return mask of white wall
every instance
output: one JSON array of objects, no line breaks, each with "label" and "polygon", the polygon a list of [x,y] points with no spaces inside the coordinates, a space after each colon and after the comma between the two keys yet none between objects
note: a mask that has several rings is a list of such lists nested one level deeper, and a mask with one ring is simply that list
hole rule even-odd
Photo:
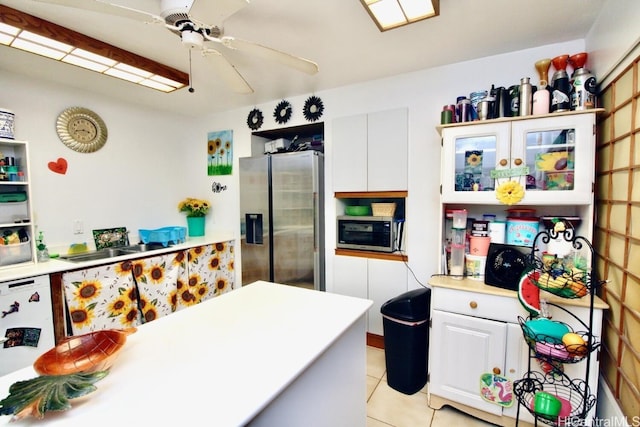
[{"label": "white wall", "polygon": [[[206,173],[206,136],[209,131],[231,129],[234,133],[234,171],[238,166],[238,158],[250,155],[251,132],[246,123],[247,114],[254,106],[196,119],[132,106],[118,101],[4,72],[0,80],[1,105],[16,112],[16,138],[30,140],[33,198],[36,224],[43,230],[49,247],[66,247],[72,242],[93,241],[90,231],[94,229],[124,226],[133,231],[132,240],[137,238],[137,229],[185,224],[184,216],[177,212],[176,205],[183,197],[206,197],[213,203],[213,212],[208,218],[208,230],[231,229],[239,236],[239,201],[237,172],[230,176],[208,177]],[[571,41],[417,72],[316,93],[324,103],[325,140],[327,204],[327,289],[332,290],[332,270],[331,255],[335,246],[335,233],[331,162],[332,148],[332,118],[403,107],[409,108],[409,192],[406,241],[410,267],[423,284],[437,271],[437,255],[435,242],[437,237],[440,158],[440,140],[436,129],[443,104],[454,103],[457,95],[467,95],[472,91],[516,84],[523,75],[537,81],[534,62],[541,58],[584,51],[583,41]],[[55,132],[55,121],[58,114],[68,106],[86,106],[101,115],[110,130],[106,146],[94,153],[77,153],[62,145]],[[284,126],[275,124],[272,113],[279,100],[257,106],[266,118],[262,130],[306,124],[301,110],[308,95],[288,98],[294,109],[292,119]],[[65,157],[69,163],[67,175],[57,175],[47,169],[47,162]],[[76,219],[84,222],[85,234],[73,235],[73,223]],[[227,186],[227,191],[213,193],[210,188],[215,181]]]},{"label": "white wall", "polygon": [[607,0],[605,6],[590,30],[585,40],[589,57],[588,65],[593,73],[598,77],[599,83],[606,83],[618,65],[628,63],[638,55],[638,51],[631,53],[640,41],[640,3],[636,0]]},{"label": "white wall", "polygon": [[[339,117],[404,107],[409,108],[409,197],[407,205],[407,227],[406,244],[410,267],[421,283],[426,284],[429,276],[437,272],[437,249],[439,204],[440,162],[440,139],[436,130],[443,105],[453,103],[458,95],[467,95],[474,90],[488,90],[493,83],[500,87],[519,83],[520,77],[529,76],[534,83],[538,80],[534,64],[539,59],[567,53],[571,54],[584,51],[584,41],[574,41],[565,43],[541,47],[417,72],[316,93],[323,101],[325,108],[322,119],[325,125],[326,227],[327,289],[331,292],[333,272],[332,255],[335,248],[335,205],[332,188],[332,119]],[[215,129],[234,129],[235,165],[237,169],[237,157],[250,156],[250,138],[251,132],[246,123],[247,114],[254,106],[211,116],[201,128],[200,133]],[[260,130],[300,125],[307,123],[302,115],[302,108],[307,96],[287,98],[292,104],[294,112],[291,121],[284,126],[277,125],[273,119],[272,112],[279,100],[255,106],[262,111],[266,121]],[[239,212],[237,190],[237,174],[225,181],[234,191],[234,197],[228,196],[225,213],[234,213],[224,218],[239,236]],[[236,264],[239,269],[241,255],[239,250]],[[418,286],[414,281],[409,287],[413,288]]]},{"label": "white wall", "polygon": [[[0,77],[0,104],[16,114],[15,133],[16,139],[29,141],[32,191],[35,223],[44,234],[51,251],[65,250],[72,242],[85,242],[93,244],[92,229],[97,229],[124,226],[133,231],[129,239],[137,241],[138,228],[154,228],[172,225],[186,225],[186,220],[177,211],[177,203],[186,196],[205,197],[209,193],[193,186],[194,181],[185,177],[185,165],[201,161],[200,169],[206,174],[206,139],[192,132],[194,119],[133,107],[118,101],[28,78],[3,71]],[[77,153],[61,143],[55,131],[57,117],[66,107],[81,106],[93,110],[102,117],[108,127],[108,138],[104,147],[93,153]],[[68,172],[64,175],[53,173],[48,168],[49,161],[56,161],[60,156],[68,161]],[[183,147],[198,144],[203,148],[199,157],[187,157]],[[85,234],[73,235],[73,220],[82,220]]]}]

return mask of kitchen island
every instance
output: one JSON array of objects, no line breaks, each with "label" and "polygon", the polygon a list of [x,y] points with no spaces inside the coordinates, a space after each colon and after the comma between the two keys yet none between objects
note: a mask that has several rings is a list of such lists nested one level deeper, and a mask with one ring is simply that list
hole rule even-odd
[{"label": "kitchen island", "polygon": [[[73,408],[65,412],[47,414],[43,420],[30,418],[13,425],[79,426],[124,423],[128,425],[241,426],[366,426],[366,368],[365,315],[372,301],[260,281],[141,326],[130,337],[107,377],[96,384],[99,390],[71,402]],[[29,367],[0,378],[0,397],[5,398],[12,383],[34,377],[35,372]],[[8,425],[11,417],[1,416],[0,425]]]}]

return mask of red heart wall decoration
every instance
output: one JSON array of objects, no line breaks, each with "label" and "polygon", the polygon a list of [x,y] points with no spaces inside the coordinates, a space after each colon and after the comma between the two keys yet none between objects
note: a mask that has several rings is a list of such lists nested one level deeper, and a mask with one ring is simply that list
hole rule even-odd
[{"label": "red heart wall decoration", "polygon": [[68,164],[65,158],[58,158],[57,161],[48,163],[48,168],[52,171],[56,173],[62,174],[65,175],[67,170]]}]

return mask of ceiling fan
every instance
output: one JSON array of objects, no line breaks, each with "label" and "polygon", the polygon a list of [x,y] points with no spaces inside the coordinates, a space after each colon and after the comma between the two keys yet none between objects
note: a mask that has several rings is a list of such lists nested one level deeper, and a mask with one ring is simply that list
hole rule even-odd
[{"label": "ceiling fan", "polygon": [[318,66],[315,62],[253,42],[224,35],[222,23],[229,16],[248,5],[249,0],[214,0],[216,8],[216,16],[210,17],[214,24],[206,24],[194,17],[206,13],[204,4],[212,1],[210,0],[160,0],[160,14],[131,8],[104,0],[33,0],[39,2],[64,6],[118,16],[143,22],[162,25],[180,37],[183,45],[190,49],[198,49],[217,71],[219,76],[229,85],[234,92],[247,94],[253,92],[252,88],[235,67],[220,51],[214,48],[219,46],[225,49],[236,50],[275,61],[308,74],[318,73]]}]

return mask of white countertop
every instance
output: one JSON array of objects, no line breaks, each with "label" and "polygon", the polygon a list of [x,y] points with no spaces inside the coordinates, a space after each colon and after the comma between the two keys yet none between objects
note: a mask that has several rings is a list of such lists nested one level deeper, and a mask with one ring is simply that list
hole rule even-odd
[{"label": "white countertop", "polygon": [[184,243],[172,245],[165,248],[137,253],[129,254],[105,259],[81,262],[81,263],[65,261],[64,259],[53,258],[48,261],[13,267],[7,267],[0,269],[0,282],[20,279],[59,272],[73,270],[120,261],[178,251],[198,246],[234,240],[235,238],[234,234],[230,232],[221,232],[217,233],[212,233],[202,237],[188,237]]},{"label": "white countertop", "polygon": [[[246,424],[273,400],[371,307],[372,301],[260,281],[141,326],[135,334],[129,336],[126,344],[107,377],[96,383],[98,390],[84,397],[71,401],[72,407],[69,411],[49,414],[42,420],[27,418],[12,426],[97,426],[115,423],[129,425],[236,426]],[[35,377],[35,372],[29,367],[0,378],[0,399],[7,396],[9,386],[17,381]],[[7,425],[12,417],[0,416],[0,425]]]},{"label": "white countertop", "polygon": [[[494,286],[487,285],[482,281],[465,278],[461,280],[444,275],[435,275],[430,278],[428,282],[431,287],[438,287],[485,294],[516,298],[518,297],[518,292]],[[590,303],[590,296],[572,299],[570,298],[563,298],[541,290],[541,297],[552,303],[571,306],[585,307],[589,307]],[[599,309],[608,309],[609,305],[597,296],[594,297],[594,308]]]}]

